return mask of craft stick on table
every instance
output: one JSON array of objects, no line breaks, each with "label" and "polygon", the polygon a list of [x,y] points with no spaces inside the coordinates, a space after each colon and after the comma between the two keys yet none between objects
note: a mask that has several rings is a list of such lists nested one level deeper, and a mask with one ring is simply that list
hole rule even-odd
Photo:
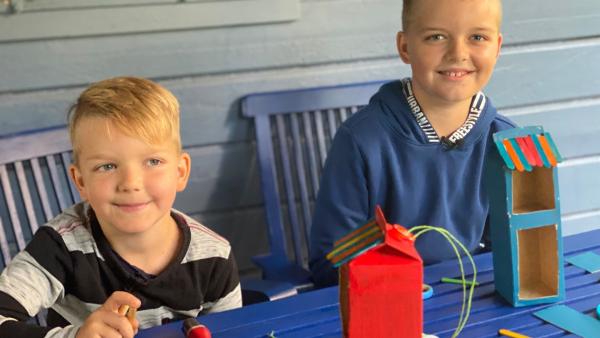
[{"label": "craft stick on table", "polygon": [[501,335],[508,337],[515,338],[531,338],[528,336],[524,335],[505,329],[500,329],[498,333]]},{"label": "craft stick on table", "polygon": [[[440,281],[444,283],[456,284],[460,284],[461,286],[464,282],[464,284],[470,286],[474,283],[472,281],[466,280],[463,282],[463,280],[445,277],[442,277]],[[478,282],[474,282],[475,286],[479,286],[479,284]]]}]

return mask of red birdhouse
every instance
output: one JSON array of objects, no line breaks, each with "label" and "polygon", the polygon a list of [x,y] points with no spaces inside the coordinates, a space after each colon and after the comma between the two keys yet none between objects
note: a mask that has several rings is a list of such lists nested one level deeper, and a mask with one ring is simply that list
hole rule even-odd
[{"label": "red birdhouse", "polygon": [[370,221],[338,241],[328,257],[335,266],[339,266],[340,287],[340,305],[344,335],[349,338],[368,337],[388,337],[421,338],[423,327],[423,302],[422,298],[423,270],[422,261],[414,246],[414,238],[406,229],[399,225],[387,223],[380,208],[377,207],[375,220]]}]

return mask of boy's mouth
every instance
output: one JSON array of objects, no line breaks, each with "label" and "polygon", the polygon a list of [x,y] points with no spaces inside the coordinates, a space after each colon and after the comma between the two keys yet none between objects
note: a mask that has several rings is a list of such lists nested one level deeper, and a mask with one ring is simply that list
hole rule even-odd
[{"label": "boy's mouth", "polygon": [[439,71],[438,73],[446,77],[448,77],[454,79],[459,79],[473,73],[473,71],[463,70],[452,70],[448,71]]},{"label": "boy's mouth", "polygon": [[114,203],[114,205],[118,207],[120,209],[127,212],[133,212],[138,211],[142,209],[150,203],[148,202],[143,202],[141,203]]}]

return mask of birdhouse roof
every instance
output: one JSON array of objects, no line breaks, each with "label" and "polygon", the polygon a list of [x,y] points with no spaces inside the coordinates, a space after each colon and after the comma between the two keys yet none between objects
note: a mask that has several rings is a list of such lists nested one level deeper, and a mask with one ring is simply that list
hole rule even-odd
[{"label": "birdhouse roof", "polygon": [[327,259],[330,260],[334,267],[338,267],[343,264],[348,262],[371,250],[384,245],[394,248],[400,254],[412,257],[418,260],[421,259],[414,247],[414,238],[410,232],[400,225],[387,223],[379,205],[376,210],[376,217],[370,220],[334,243],[334,247],[331,252],[327,255]]},{"label": "birdhouse roof", "polygon": [[529,126],[531,127],[515,128],[501,131],[494,134],[493,139],[498,150],[507,168],[511,170],[526,171],[532,171],[534,167],[554,167],[563,160],[550,134],[544,131],[541,126]]}]

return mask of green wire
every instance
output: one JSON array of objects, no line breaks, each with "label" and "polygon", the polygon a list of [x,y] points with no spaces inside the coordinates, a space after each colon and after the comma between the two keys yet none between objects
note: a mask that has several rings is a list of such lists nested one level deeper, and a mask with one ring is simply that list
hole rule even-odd
[{"label": "green wire", "polygon": [[[436,231],[443,235],[447,239],[451,245],[455,253],[459,258],[459,264],[462,276],[464,282],[464,271],[458,250],[452,240],[453,236],[443,229],[433,227],[429,226],[420,226],[416,227],[415,226],[413,231],[419,231],[414,235],[417,237],[429,231]],[[456,330],[452,337],[456,337],[460,332],[466,323],[466,319],[469,318],[464,316],[466,296],[466,287],[463,282],[463,300],[460,314],[459,319],[459,323]]]},{"label": "green wire", "polygon": [[[474,262],[469,252],[460,241],[459,241],[448,231],[442,228],[425,225],[419,225],[407,230],[413,234],[415,238],[416,238],[425,233],[431,231],[436,231],[446,238],[452,247],[458,259],[461,275],[463,291],[463,301],[459,318],[458,326],[452,336],[452,338],[457,337],[459,333],[463,330],[468,320],[470,314],[472,303],[472,298],[476,281],[477,270]],[[471,262],[473,269],[473,277],[469,292],[468,299],[467,298],[465,273],[461,257],[459,251],[456,246],[455,243],[463,250]],[[466,314],[465,311],[465,302],[466,304]]]},{"label": "green wire", "polygon": [[[452,242],[451,235],[444,229],[427,226],[418,226],[416,230],[421,230],[414,236],[417,237],[424,233],[428,232],[433,230],[438,232],[444,236],[449,242],[453,249],[455,253],[459,258],[459,265],[462,277],[464,282],[464,270],[460,256],[458,251],[454,243]],[[456,330],[462,329],[463,324],[465,307],[466,297],[466,287],[463,282],[463,300],[460,314],[459,319],[459,323]],[[454,338],[458,333],[455,331]]]},{"label": "green wire", "polygon": [[471,286],[469,294],[466,312],[465,316],[466,284],[463,284],[463,305],[461,309],[461,315],[459,319],[459,324],[455,332],[452,337],[456,337],[464,328],[468,319],[471,310],[472,298],[474,290],[474,284],[476,281],[476,267],[472,258],[470,254],[466,248],[450,233],[447,230],[435,227],[424,226],[420,232],[420,234],[433,230],[438,232],[444,236],[448,240],[452,246],[459,260],[459,264],[461,272],[462,280],[465,281],[464,275],[465,277],[464,268],[460,256],[453,241],[457,243],[460,247],[467,255],[473,267],[473,283]]},{"label": "green wire", "polygon": [[[464,274],[465,276],[464,270],[460,256],[456,247],[452,241],[456,242],[469,258],[473,267],[473,284],[476,280],[477,271],[474,263],[467,249],[453,236],[447,230],[439,228],[433,227],[426,227],[421,233],[432,230],[436,231],[443,235],[451,244],[459,260],[459,264],[461,272],[462,280],[465,281]],[[455,332],[451,337],[456,337],[462,330],[466,324],[471,310],[471,303],[474,289],[474,285],[471,285],[467,306],[466,315],[465,314],[466,289],[466,285],[463,283],[463,305],[461,309],[461,315],[459,319],[459,324]]]}]

